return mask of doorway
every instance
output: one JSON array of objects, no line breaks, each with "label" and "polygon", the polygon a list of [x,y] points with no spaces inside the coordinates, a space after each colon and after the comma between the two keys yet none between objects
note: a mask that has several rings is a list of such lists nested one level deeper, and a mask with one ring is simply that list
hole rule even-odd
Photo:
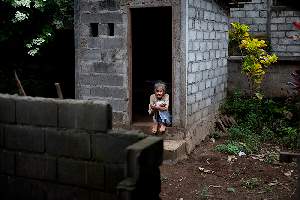
[{"label": "doorway", "polygon": [[148,122],[152,121],[151,117],[148,114],[149,95],[153,94],[155,82],[162,81],[166,83],[167,87],[167,92],[170,97],[170,102],[169,111],[171,114],[172,108],[172,7],[156,7],[154,8],[135,8],[131,9],[131,23],[132,59],[131,57],[132,65],[132,123],[141,122]]}]

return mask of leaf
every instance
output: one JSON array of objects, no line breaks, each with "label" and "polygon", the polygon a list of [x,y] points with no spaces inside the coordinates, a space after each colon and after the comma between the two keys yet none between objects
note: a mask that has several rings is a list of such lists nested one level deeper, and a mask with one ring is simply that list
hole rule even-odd
[{"label": "leaf", "polygon": [[235,189],[235,188],[230,187],[228,188],[227,189],[228,192],[233,192],[234,194],[236,190]]},{"label": "leaf", "polygon": [[264,99],[263,98],[263,94],[257,92],[256,94],[255,92],[256,97],[260,100]]}]

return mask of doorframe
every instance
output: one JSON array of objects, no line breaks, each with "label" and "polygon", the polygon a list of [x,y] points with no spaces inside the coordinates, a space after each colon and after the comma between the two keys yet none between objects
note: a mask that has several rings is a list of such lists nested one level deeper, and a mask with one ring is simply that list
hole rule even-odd
[{"label": "doorframe", "polygon": [[[173,7],[172,5],[166,5],[162,6],[147,6],[143,7],[137,6],[130,6],[127,8],[128,18],[128,27],[127,36],[128,44],[127,42],[128,54],[128,83],[129,89],[128,87],[129,97],[129,103],[128,107],[129,121],[131,127],[133,123],[133,115],[132,104],[133,100],[132,89],[132,83],[133,85],[132,79],[133,75],[132,74],[133,70],[132,61],[132,9],[154,8],[158,8],[156,7],[162,8],[166,7],[171,8],[171,21],[172,19],[171,26],[171,38],[172,42],[171,51],[172,57],[171,55],[172,63],[171,80],[172,87],[171,91],[172,95],[172,112],[173,114],[174,106],[174,86],[175,82],[174,77],[174,50],[173,52],[174,46],[174,37],[173,39],[174,34]],[[173,120],[172,122],[172,127],[173,125]]]}]

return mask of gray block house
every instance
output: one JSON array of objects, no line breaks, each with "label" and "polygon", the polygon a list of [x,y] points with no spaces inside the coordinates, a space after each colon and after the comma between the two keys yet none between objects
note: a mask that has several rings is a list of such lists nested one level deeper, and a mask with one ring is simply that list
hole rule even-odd
[{"label": "gray block house", "polygon": [[149,97],[152,93],[155,81],[161,80],[167,83],[167,91],[171,98],[170,109],[172,116],[172,127],[177,130],[183,130],[183,138],[187,144],[187,152],[191,151],[209,132],[213,127],[218,108],[226,96],[227,80],[228,32],[228,17],[224,8],[216,0],[75,0],[75,12],[76,90],[76,99],[98,99],[108,101],[113,107],[113,122],[114,126],[131,128],[136,123],[152,121],[147,112]]}]

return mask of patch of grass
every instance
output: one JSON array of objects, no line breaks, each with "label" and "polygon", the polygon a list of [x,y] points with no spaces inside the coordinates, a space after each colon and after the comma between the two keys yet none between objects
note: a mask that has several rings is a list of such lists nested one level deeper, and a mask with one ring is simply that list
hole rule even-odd
[{"label": "patch of grass", "polygon": [[252,190],[253,189],[257,188],[260,184],[261,183],[260,179],[253,177],[255,178],[252,178],[245,180],[242,179],[242,186],[246,187],[247,188]]},{"label": "patch of grass", "polygon": [[230,192],[235,193],[236,192],[235,188],[232,187],[228,187],[227,190],[227,192]]},{"label": "patch of grass", "polygon": [[217,139],[221,138],[221,133],[219,131],[215,131],[209,134],[209,138],[213,138],[217,140]]},{"label": "patch of grass", "polygon": [[279,161],[279,154],[275,151],[269,151],[266,155],[266,156],[264,161],[269,164],[272,164]]},{"label": "patch of grass", "polygon": [[240,151],[241,149],[239,145],[238,144],[238,143],[233,142],[229,142],[226,144],[221,144],[216,146],[215,149],[215,150],[220,152],[225,153],[232,155],[237,155]]},{"label": "patch of grass", "polygon": [[208,187],[205,185],[201,191],[200,195],[200,199],[208,199],[209,196]]}]

